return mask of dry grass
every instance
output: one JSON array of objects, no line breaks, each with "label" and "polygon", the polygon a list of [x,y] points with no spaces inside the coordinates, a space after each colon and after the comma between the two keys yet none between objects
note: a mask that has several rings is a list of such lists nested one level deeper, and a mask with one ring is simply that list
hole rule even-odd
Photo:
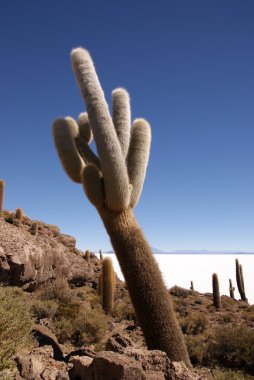
[{"label": "dry grass", "polygon": [[16,352],[24,347],[28,347],[32,342],[32,338],[31,333],[33,325],[33,321],[26,305],[24,297],[22,297],[22,291],[15,289],[5,288],[0,286],[0,362],[0,370],[13,367],[14,365],[12,357]]}]

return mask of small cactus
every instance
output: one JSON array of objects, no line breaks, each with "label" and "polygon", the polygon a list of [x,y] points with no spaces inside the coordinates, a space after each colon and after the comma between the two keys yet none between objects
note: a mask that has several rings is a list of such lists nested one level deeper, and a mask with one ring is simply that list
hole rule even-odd
[{"label": "small cactus", "polygon": [[242,300],[246,302],[248,302],[248,300],[246,296],[245,291],[244,281],[242,265],[240,265],[238,259],[236,259],[236,279],[238,290],[240,294]]},{"label": "small cactus", "polygon": [[85,260],[89,262],[90,260],[90,255],[91,255],[89,250],[88,249],[85,253],[85,257],[84,255]]},{"label": "small cactus", "polygon": [[0,215],[3,211],[4,207],[4,192],[5,182],[2,178],[2,180],[0,180]]},{"label": "small cactus", "polygon": [[36,236],[38,233],[38,224],[37,222],[33,222],[30,227],[30,230],[31,234]]},{"label": "small cactus", "polygon": [[219,284],[218,277],[216,273],[215,272],[212,276],[213,295],[213,303],[216,309],[220,309],[221,307],[221,301],[219,288]]},{"label": "small cactus", "polygon": [[229,286],[230,298],[235,299],[234,295],[235,287],[232,286],[232,281],[233,280],[229,279]]},{"label": "small cactus", "polygon": [[114,305],[115,283],[115,273],[113,267],[112,260],[108,257],[107,257],[103,259],[102,268],[102,305],[104,310],[106,314],[110,313],[112,310]]},{"label": "small cactus", "polygon": [[192,280],[191,283],[190,289],[193,291],[194,291],[194,287],[193,282]]},{"label": "small cactus", "polygon": [[23,218],[23,210],[21,208],[17,208],[16,211],[16,219],[18,219],[22,224]]}]

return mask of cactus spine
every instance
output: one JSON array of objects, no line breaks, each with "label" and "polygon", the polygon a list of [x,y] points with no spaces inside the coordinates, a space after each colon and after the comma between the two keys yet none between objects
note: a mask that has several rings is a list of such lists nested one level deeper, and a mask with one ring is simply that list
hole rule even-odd
[{"label": "cactus spine", "polygon": [[245,293],[244,279],[243,274],[242,265],[240,265],[238,260],[237,258],[235,262],[236,264],[236,279],[238,290],[240,294],[241,299],[246,302],[248,302],[248,300]]},{"label": "cactus spine", "polygon": [[234,295],[235,287],[233,287],[232,282],[231,278],[230,280],[229,278],[229,288],[230,298],[235,299]]},{"label": "cactus spine", "polygon": [[111,312],[114,306],[115,283],[115,274],[111,258],[107,257],[103,259],[102,266],[102,290],[101,288],[102,294],[102,305],[105,312],[107,314]]},{"label": "cactus spine", "polygon": [[3,211],[4,207],[4,194],[5,182],[2,178],[2,180],[0,180],[0,215]]},{"label": "cactus spine", "polygon": [[216,309],[220,309],[221,307],[221,300],[220,295],[219,284],[218,277],[216,273],[215,272],[212,276],[212,280],[213,294],[213,303]]},{"label": "cactus spine", "polygon": [[[65,170],[70,177],[78,182],[82,182],[87,197],[96,208],[110,237],[111,242],[121,267],[138,320],[143,331],[148,348],[165,351],[172,361],[183,361],[187,366],[191,366],[182,332],[176,319],[172,303],[157,263],[149,246],[134,216],[133,209],[139,199],[143,187],[150,150],[151,134],[149,123],[143,119],[135,120],[131,129],[129,96],[126,90],[118,89],[113,92],[113,121],[110,115],[109,110],[92,61],[88,52],[80,47],[72,51],[72,66],[85,101],[89,120],[97,148],[98,156],[95,161],[89,161],[85,152],[87,148],[87,142],[80,135],[79,126],[74,127],[72,118],[59,119],[54,122],[53,131],[57,152]],[[73,127],[74,132],[70,133]]]}]

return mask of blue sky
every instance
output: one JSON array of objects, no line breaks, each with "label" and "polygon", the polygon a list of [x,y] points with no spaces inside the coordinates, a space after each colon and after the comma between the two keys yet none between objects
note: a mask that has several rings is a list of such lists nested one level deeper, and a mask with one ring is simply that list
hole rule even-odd
[{"label": "blue sky", "polygon": [[0,93],[1,122],[0,177],[6,179],[5,208],[14,210],[20,206],[30,218],[58,225],[62,231],[76,237],[81,249],[110,249],[109,239],[95,210],[84,196],[81,186],[72,183],[62,170],[55,151],[51,134],[52,121],[58,116],[72,115],[76,117],[84,107],[70,64],[70,49],[81,45],[89,50],[93,58],[108,102],[112,90],[121,85],[130,91],[133,118],[144,117],[150,121],[152,128],[152,150],[143,193],[136,210],[137,217],[151,245],[164,250],[184,249],[237,250],[254,251],[254,111],[253,104],[254,74],[254,2],[236,0],[124,1],[15,1],[1,2],[0,44],[1,48]]}]

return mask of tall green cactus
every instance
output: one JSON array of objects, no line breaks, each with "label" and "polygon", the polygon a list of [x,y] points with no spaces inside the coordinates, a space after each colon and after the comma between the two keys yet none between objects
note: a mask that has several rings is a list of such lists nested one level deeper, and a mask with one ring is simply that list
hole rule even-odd
[{"label": "tall green cactus", "polygon": [[243,274],[242,265],[240,265],[238,259],[235,260],[236,266],[236,279],[238,290],[240,294],[241,299],[246,302],[248,302],[248,300],[245,293],[244,279]]},{"label": "tall green cactus", "polygon": [[215,272],[212,276],[212,280],[213,294],[213,303],[216,309],[220,309],[221,307],[221,299],[220,295],[219,284],[218,277],[216,273]]},{"label": "tall green cactus", "polygon": [[234,299],[235,298],[234,295],[235,287],[233,287],[232,282],[231,278],[230,280],[229,278],[229,288],[230,298]]},{"label": "tall green cactus", "polygon": [[146,240],[135,218],[133,210],[140,197],[146,172],[150,149],[151,135],[149,123],[143,119],[136,119],[131,126],[130,121],[130,105],[128,92],[121,88],[113,91],[113,116],[111,116],[91,58],[88,52],[80,47],[72,51],[72,66],[82,93],[87,109],[89,124],[92,130],[99,158],[93,153],[86,138],[81,136],[78,124],[70,117],[58,119],[53,124],[53,134],[56,148],[61,162],[65,170],[72,180],[82,184],[87,197],[96,208],[110,237],[128,288],[132,302],[149,349],[159,349],[165,351],[172,361],[182,361],[191,366],[183,336],[174,312],[172,302],[162,278],[158,265]]},{"label": "tall green cactus", "polygon": [[111,312],[114,306],[114,302],[115,286],[116,285],[115,280],[115,274],[111,258],[107,257],[103,259],[102,266],[102,282],[101,286],[102,300],[102,305],[105,312],[107,314]]},{"label": "tall green cactus", "polygon": [[4,207],[4,194],[5,182],[2,178],[0,181],[0,215],[3,211]]}]

